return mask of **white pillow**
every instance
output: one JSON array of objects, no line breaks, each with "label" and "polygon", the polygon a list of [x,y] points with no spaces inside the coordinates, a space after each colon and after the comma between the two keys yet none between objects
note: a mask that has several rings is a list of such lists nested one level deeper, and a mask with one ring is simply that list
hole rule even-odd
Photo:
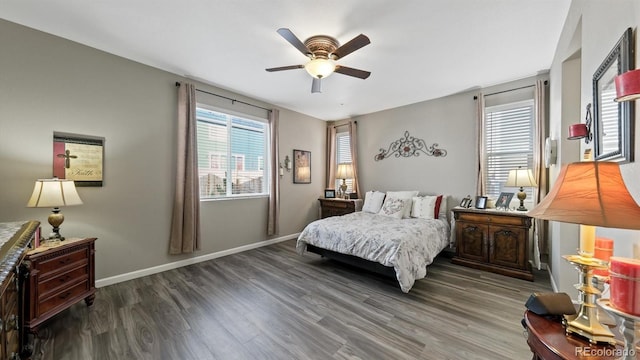
[{"label": "white pillow", "polygon": [[378,191],[369,191],[365,193],[365,197],[364,204],[361,211],[377,214],[382,207],[385,196],[385,193]]},{"label": "white pillow", "polygon": [[392,198],[387,196],[385,199],[381,209],[378,214],[388,216],[399,219],[402,219],[405,212],[411,209],[411,199]]},{"label": "white pillow", "polygon": [[447,215],[448,217],[447,211],[448,199],[449,195],[442,195],[442,199],[440,205],[439,211],[438,218],[441,219],[447,220]]},{"label": "white pillow", "polygon": [[412,199],[413,201],[411,213],[411,217],[415,218],[434,219],[435,217],[435,206],[438,196],[420,196],[418,197],[413,197]]},{"label": "white pillow", "polygon": [[386,195],[387,198],[405,199],[409,199],[409,205],[405,211],[405,212],[402,217],[405,218],[409,218],[411,213],[411,202],[413,197],[418,196],[419,191],[388,191]]}]

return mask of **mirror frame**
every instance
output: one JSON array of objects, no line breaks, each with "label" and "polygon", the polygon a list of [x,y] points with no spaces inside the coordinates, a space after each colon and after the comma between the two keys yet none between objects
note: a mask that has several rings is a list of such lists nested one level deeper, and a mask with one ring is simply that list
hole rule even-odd
[{"label": "mirror frame", "polygon": [[630,70],[630,67],[633,62],[633,53],[631,41],[632,37],[632,29],[628,28],[597,70],[594,74],[593,79],[593,101],[594,111],[593,115],[594,135],[594,160],[599,161],[604,160],[622,162],[633,162],[633,142],[634,130],[632,121],[634,106],[632,101],[616,102],[617,106],[617,122],[618,136],[616,149],[605,153],[603,147],[604,130],[603,117],[603,101],[614,101],[610,98],[605,98],[600,90],[602,86],[613,87],[615,91],[614,76],[604,76],[611,74],[610,69],[616,69],[616,76]]}]

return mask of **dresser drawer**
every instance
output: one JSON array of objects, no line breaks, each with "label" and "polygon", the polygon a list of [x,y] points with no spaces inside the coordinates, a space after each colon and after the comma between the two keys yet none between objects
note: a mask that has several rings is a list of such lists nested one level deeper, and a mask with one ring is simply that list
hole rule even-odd
[{"label": "dresser drawer", "polygon": [[37,266],[37,268],[40,272],[40,278],[41,280],[51,275],[55,272],[66,266],[70,265],[76,262],[82,262],[86,264],[88,256],[87,253],[87,248],[80,248],[78,250],[49,259],[40,261]]},{"label": "dresser drawer", "polygon": [[512,216],[506,216],[490,214],[468,213],[462,213],[458,212],[456,219],[458,221],[467,221],[475,223],[480,223],[500,225],[504,225],[527,226],[530,221],[528,217]]},{"label": "dresser drawer", "polygon": [[70,301],[70,300],[80,296],[84,296],[89,289],[86,282],[82,282],[75,285],[70,288],[62,290],[53,294],[49,297],[45,299],[39,299],[38,305],[37,317],[61,305],[63,305]]},{"label": "dresser drawer", "polygon": [[40,294],[40,298],[47,297],[51,294],[48,293],[57,289],[61,290],[66,288],[70,286],[79,281],[86,281],[86,277],[88,276],[87,267],[83,266],[78,268],[73,269],[61,274],[38,283],[38,294]]}]

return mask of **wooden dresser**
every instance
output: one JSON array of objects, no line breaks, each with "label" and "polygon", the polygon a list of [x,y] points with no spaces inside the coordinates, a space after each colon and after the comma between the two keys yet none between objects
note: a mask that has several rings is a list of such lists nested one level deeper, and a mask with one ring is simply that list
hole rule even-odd
[{"label": "wooden dresser", "polygon": [[21,330],[21,324],[24,309],[22,279],[20,272],[21,264],[27,251],[33,240],[40,223],[36,221],[0,223],[0,259],[0,359],[19,359],[25,344],[25,337]]},{"label": "wooden dresser", "polygon": [[338,216],[362,210],[363,199],[350,199],[328,198],[319,198],[320,204],[321,214],[321,218],[324,218],[332,216]]},{"label": "wooden dresser", "polygon": [[464,208],[454,208],[456,247],[456,255],[452,258],[453,263],[476,268],[523,279],[533,281],[533,276],[529,259],[529,230],[531,226],[531,218],[524,212],[470,209]]},{"label": "wooden dresser", "polygon": [[85,300],[87,306],[91,306],[95,298],[95,244],[96,238],[87,238],[83,239],[68,239],[54,246],[48,247],[42,246],[27,252],[23,265],[27,278],[25,291],[27,308],[24,322],[26,330],[33,333],[37,333],[39,326],[47,320],[81,300]]}]

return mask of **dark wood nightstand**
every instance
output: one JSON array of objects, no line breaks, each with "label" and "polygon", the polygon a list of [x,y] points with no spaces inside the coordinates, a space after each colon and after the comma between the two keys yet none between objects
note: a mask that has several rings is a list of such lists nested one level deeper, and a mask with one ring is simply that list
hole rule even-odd
[{"label": "dark wood nightstand", "polygon": [[321,218],[324,218],[332,216],[338,216],[362,210],[363,199],[357,199],[319,198],[321,211]]},{"label": "dark wood nightstand", "polygon": [[531,219],[525,212],[469,209],[465,208],[454,208],[456,244],[456,254],[452,260],[453,263],[532,281],[534,281],[528,254],[529,232],[531,225]]},{"label": "dark wood nightstand", "polygon": [[70,307],[79,301],[84,299],[87,306],[91,306],[95,298],[95,244],[96,238],[86,238],[84,239],[68,239],[55,246],[41,246],[28,252],[23,263],[26,275],[25,288],[25,312],[24,325],[26,330],[33,333],[37,333],[39,326],[47,320]]}]

